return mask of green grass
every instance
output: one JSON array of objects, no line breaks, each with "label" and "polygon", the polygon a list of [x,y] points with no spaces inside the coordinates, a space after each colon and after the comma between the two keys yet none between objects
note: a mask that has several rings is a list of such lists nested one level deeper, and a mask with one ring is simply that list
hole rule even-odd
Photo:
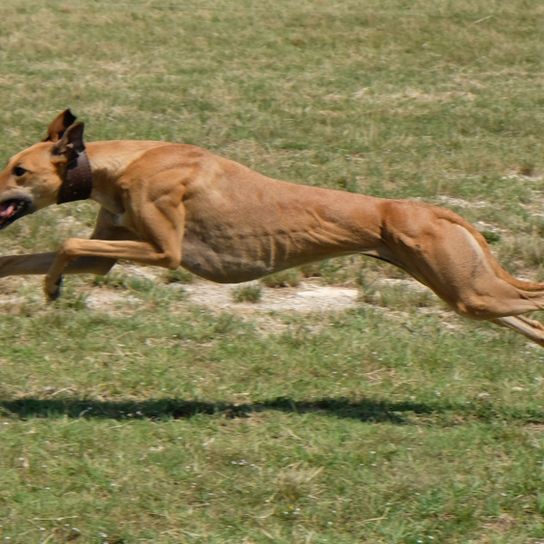
[{"label": "green grass", "polygon": [[231,290],[232,300],[235,302],[240,303],[245,302],[256,303],[261,300],[262,294],[262,287],[258,284],[247,284],[235,287]]},{"label": "green grass", "polygon": [[276,273],[266,276],[260,280],[262,284],[268,287],[274,288],[289,287],[295,287],[299,285],[302,278],[302,274],[300,270],[296,268],[293,268]]},{"label": "green grass", "polygon": [[[542,352],[507,330],[465,321],[447,312],[428,295],[378,283],[384,277],[403,278],[398,270],[350,256],[307,267],[274,283],[316,275],[325,283],[361,286],[361,306],[341,313],[301,315],[285,311],[265,316],[231,308],[221,312],[191,305],[183,290],[191,275],[159,273],[155,280],[125,270],[103,279],[67,278],[65,297],[51,306],[43,303],[40,279],[7,278],[0,282],[0,542],[22,544],[242,543],[521,544],[544,542],[544,425]],[[40,138],[51,118],[69,105],[86,123],[87,139],[131,138],[176,140],[202,145],[274,177],[388,197],[415,197],[450,207],[478,224],[509,271],[542,279],[543,70],[542,3],[535,0],[343,1],[262,2],[225,0],[211,2],[7,0],[0,5],[1,161]],[[1,233],[2,254],[54,249],[63,238],[89,234],[97,208],[89,203],[73,203],[25,218]],[[105,309],[91,304],[97,294],[117,298]]]}]

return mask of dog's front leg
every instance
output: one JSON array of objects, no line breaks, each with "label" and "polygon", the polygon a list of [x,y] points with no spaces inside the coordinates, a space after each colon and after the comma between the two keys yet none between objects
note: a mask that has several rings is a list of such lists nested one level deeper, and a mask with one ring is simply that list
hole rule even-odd
[{"label": "dog's front leg", "polygon": [[73,238],[66,240],[57,254],[46,275],[44,289],[49,300],[55,300],[60,295],[60,287],[63,273],[75,259],[96,258],[111,260],[121,259],[143,264],[155,265],[173,269],[177,268],[181,262],[181,239],[176,248],[173,244],[171,251],[162,251],[152,244],[146,242],[128,241],[90,240]]},{"label": "dog's front leg", "polygon": [[55,253],[51,252],[44,253],[29,254],[17,255],[10,255],[0,256],[0,277],[4,277],[14,275],[41,274],[45,274],[50,267],[55,257]]},{"label": "dog's front leg", "polygon": [[[52,301],[59,296],[63,271],[77,258],[93,258],[117,260],[126,260],[141,264],[154,265],[172,269],[179,267],[181,263],[183,232],[184,234],[185,211],[181,201],[181,192],[174,200],[168,192],[163,198],[143,199],[141,193],[133,190],[132,201],[129,197],[125,205],[126,213],[125,222],[131,226],[130,231],[124,229],[111,232],[109,227],[101,230],[109,231],[107,239],[100,238],[101,229],[97,227],[94,234],[97,238],[87,239],[72,238],[65,240],[46,274],[44,287],[46,296]],[[101,222],[109,221],[108,217],[100,217]],[[154,187],[160,187],[160,179],[154,183]],[[124,230],[126,237],[120,238]]]}]

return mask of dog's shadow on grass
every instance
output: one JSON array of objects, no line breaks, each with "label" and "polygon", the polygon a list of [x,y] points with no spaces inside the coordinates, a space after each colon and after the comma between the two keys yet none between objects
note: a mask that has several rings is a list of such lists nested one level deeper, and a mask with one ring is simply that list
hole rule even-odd
[{"label": "dog's shadow on grass", "polygon": [[544,424],[544,413],[528,410],[502,413],[491,405],[481,403],[451,404],[443,402],[423,403],[409,401],[403,402],[369,399],[355,401],[344,398],[327,398],[308,401],[280,397],[274,399],[250,403],[236,404],[167,398],[160,399],[116,401],[88,400],[75,398],[51,399],[22,398],[14,400],[0,400],[0,416],[13,417],[20,419],[65,417],[74,418],[125,420],[136,419],[158,420],[173,419],[187,419],[199,416],[211,416],[227,418],[246,418],[258,413],[274,411],[295,414],[313,414],[358,420],[362,422],[376,423],[385,422],[401,425],[406,424],[425,424],[454,425],[469,421],[521,420],[527,423]]},{"label": "dog's shadow on grass", "polygon": [[0,414],[9,415],[23,419],[52,417],[115,419],[119,420],[132,419],[187,419],[204,415],[231,418],[244,418],[256,413],[275,411],[298,414],[317,413],[345,418],[357,419],[363,421],[388,421],[400,424],[404,422],[403,411],[419,414],[430,414],[433,410],[425,405],[416,403],[393,403],[367,400],[356,402],[345,399],[322,399],[311,401],[298,401],[282,397],[259,402],[239,404],[176,399],[171,398],[127,401],[110,401],[74,399],[48,399],[22,398],[15,400],[0,400]]}]

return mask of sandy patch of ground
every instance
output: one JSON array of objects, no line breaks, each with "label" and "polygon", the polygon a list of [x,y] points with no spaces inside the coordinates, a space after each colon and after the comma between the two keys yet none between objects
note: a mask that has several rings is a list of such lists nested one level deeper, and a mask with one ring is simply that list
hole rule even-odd
[{"label": "sandy patch of ground", "polygon": [[125,292],[121,292],[109,289],[96,288],[89,292],[85,298],[85,304],[87,308],[96,311],[112,311],[127,306],[132,308],[140,304],[141,300]]},{"label": "sandy patch of ground", "polygon": [[237,303],[233,301],[232,295],[233,285],[225,285],[199,281],[182,287],[188,295],[188,299],[191,303],[222,311],[228,310],[237,312],[258,311],[262,312],[287,311],[303,313],[340,311],[356,306],[359,295],[358,289],[337,286],[321,285],[316,282],[307,281],[303,282],[297,287],[271,288],[262,287],[261,299],[257,303],[243,302]]}]

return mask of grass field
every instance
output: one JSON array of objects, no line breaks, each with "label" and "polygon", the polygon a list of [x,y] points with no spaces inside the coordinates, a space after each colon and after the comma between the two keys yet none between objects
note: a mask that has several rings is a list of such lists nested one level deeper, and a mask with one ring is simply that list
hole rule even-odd
[{"label": "grass field", "polygon": [[[270,312],[257,300],[254,311],[235,303],[221,311],[192,303],[183,286],[192,277],[159,273],[150,276],[126,265],[109,279],[67,278],[64,298],[51,306],[42,301],[41,278],[4,278],[0,288],[0,542],[16,544],[97,543],[324,544],[542,544],[544,540],[544,352],[509,331],[452,316],[434,297],[412,289],[396,269],[357,258],[345,257],[254,288],[252,298],[283,283],[293,285],[310,274],[323,284],[359,287],[360,303],[348,310],[324,313]],[[450,207],[478,225],[507,269],[521,276],[543,279],[544,139],[544,5],[539,0],[413,0],[261,2],[254,0],[159,1],[5,0],[0,4],[0,162],[42,136],[50,119],[69,105],[86,123],[87,139],[167,139],[202,145],[274,177],[387,197],[411,197]],[[97,209],[92,203],[72,203],[25,218],[0,234],[2,254],[53,249],[64,237],[89,233]]]}]

